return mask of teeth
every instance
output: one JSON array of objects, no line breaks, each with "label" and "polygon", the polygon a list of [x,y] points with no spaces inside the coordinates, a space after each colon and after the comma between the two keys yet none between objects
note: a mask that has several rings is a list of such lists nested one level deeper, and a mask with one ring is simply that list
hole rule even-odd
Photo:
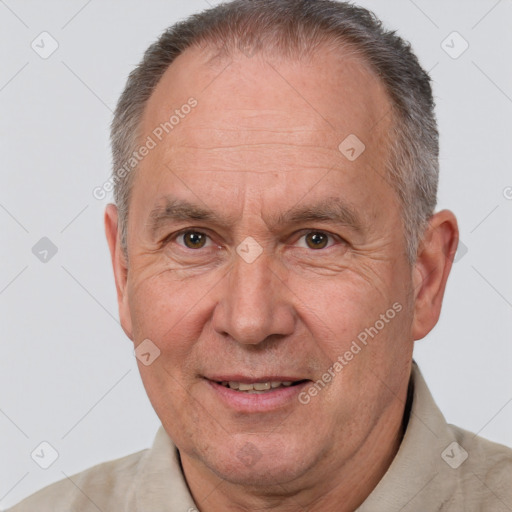
[{"label": "teeth", "polygon": [[253,386],[254,390],[261,391],[267,390],[271,388],[271,383],[269,382],[265,382],[263,383],[254,383]]},{"label": "teeth", "polygon": [[233,381],[225,382],[221,382],[222,385],[231,389],[236,390],[243,392],[254,393],[259,393],[278,388],[282,386],[287,387],[292,385],[292,381],[279,382],[281,381],[262,382],[254,383],[250,384]]}]

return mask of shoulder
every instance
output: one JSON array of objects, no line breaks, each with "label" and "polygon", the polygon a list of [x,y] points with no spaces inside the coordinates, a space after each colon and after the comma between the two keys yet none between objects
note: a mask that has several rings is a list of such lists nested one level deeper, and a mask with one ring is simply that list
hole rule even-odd
[{"label": "shoulder", "polygon": [[461,487],[470,495],[478,489],[483,503],[495,507],[491,510],[501,510],[500,505],[505,511],[512,507],[512,449],[508,447],[488,440],[454,425],[448,425],[460,447],[455,446],[455,450],[460,450],[465,459],[461,466]]},{"label": "shoulder", "polygon": [[72,512],[76,511],[85,512],[103,510],[128,510],[123,505],[130,502],[130,497],[135,479],[138,473],[138,467],[148,450],[147,449],[124,457],[97,465],[74,475],[67,477],[36,492],[5,512]]}]

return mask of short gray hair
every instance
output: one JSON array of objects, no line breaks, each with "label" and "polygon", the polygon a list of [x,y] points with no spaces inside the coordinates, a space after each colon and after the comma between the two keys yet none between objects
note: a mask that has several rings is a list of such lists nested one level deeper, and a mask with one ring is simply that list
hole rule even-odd
[{"label": "short gray hair", "polygon": [[418,244],[436,205],[439,168],[439,143],[430,78],[420,65],[410,45],[392,31],[386,30],[379,19],[370,11],[347,3],[330,0],[235,0],[194,15],[170,27],[146,51],[141,62],[130,74],[125,88],[118,102],[111,127],[113,166],[114,198],[119,212],[118,222],[122,249],[127,257],[126,227],[134,171],[118,173],[136,149],[141,136],[141,120],[146,105],[160,78],[176,58],[188,48],[217,45],[225,52],[237,53],[242,48],[264,49],[279,52],[291,59],[312,51],[325,42],[336,48],[350,47],[358,53],[382,81],[391,101],[392,131],[390,139],[390,157],[386,164],[386,179],[397,194],[401,208],[407,255],[411,264],[415,260]]}]

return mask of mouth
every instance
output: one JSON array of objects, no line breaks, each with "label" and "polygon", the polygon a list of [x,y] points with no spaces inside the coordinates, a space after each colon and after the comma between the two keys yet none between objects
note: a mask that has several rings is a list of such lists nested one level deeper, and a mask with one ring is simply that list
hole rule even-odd
[{"label": "mouth", "polygon": [[301,390],[311,382],[309,379],[304,379],[288,376],[263,376],[259,378],[249,378],[239,375],[224,375],[205,378],[206,383],[213,392],[215,397],[231,409],[243,413],[256,413],[276,411],[300,405],[297,398]]}]

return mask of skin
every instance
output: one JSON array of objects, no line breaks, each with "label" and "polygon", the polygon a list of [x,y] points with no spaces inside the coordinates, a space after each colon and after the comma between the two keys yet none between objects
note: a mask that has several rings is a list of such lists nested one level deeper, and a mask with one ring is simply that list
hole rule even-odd
[{"label": "skin", "polygon": [[[457,223],[451,211],[442,211],[432,216],[414,266],[407,261],[398,200],[384,173],[391,119],[389,100],[382,85],[358,57],[349,53],[335,55],[323,47],[309,60],[294,62],[268,55],[211,58],[213,53],[189,49],[169,67],[149,100],[142,123],[144,138],[192,96],[199,104],[141,162],[134,178],[128,223],[128,264],[121,251],[115,205],[107,205],[104,224],[113,262],[122,327],[135,346],[148,338],[162,351],[149,367],[139,363],[140,374],[152,405],[179,450],[187,482],[201,512],[233,510],[318,511],[350,511],[360,505],[384,475],[399,447],[414,341],[425,336],[437,323],[446,283],[458,241]],[[305,406],[295,399],[268,412],[240,412],[223,403],[204,377],[237,373],[252,379],[267,375],[291,375],[316,382],[359,335],[397,302],[403,309]],[[332,197],[343,201],[360,220],[359,229],[329,219],[275,224],[275,217],[297,206],[326,204]],[[184,220],[164,222],[154,236],[151,232],[150,211],[168,194],[214,211],[224,221]],[[352,163],[337,148],[348,134],[355,134],[367,147]],[[250,235],[263,249],[257,260],[247,263],[235,250]],[[186,238],[173,235],[185,229],[207,235],[205,246],[197,248]],[[327,244],[319,248],[310,242],[313,233]]]}]

